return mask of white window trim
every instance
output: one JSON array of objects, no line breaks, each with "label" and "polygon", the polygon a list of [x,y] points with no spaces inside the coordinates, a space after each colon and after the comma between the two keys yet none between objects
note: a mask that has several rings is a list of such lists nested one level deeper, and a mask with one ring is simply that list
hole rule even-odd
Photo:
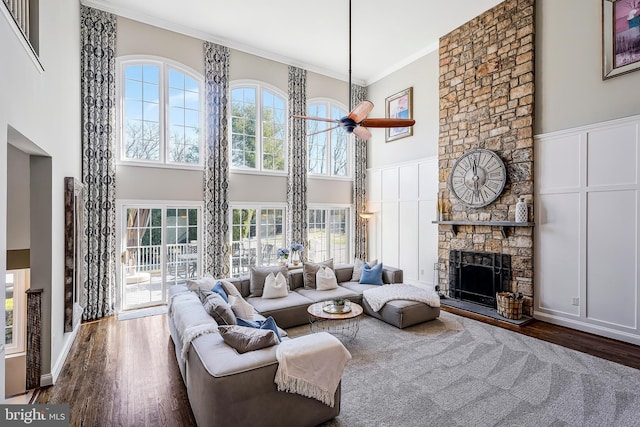
[{"label": "white window trim", "polygon": [[[262,108],[262,90],[268,90],[284,99],[285,105],[285,114],[288,114],[288,97],[286,93],[277,87],[261,81],[246,79],[241,79],[230,82],[229,89],[229,96],[228,119],[229,127],[228,131],[229,147],[229,166],[230,172],[235,172],[284,176],[288,175],[288,153],[289,149],[288,144],[288,121],[285,119],[285,129],[284,140],[285,144],[284,153],[284,170],[280,171],[263,169],[262,161],[263,157]],[[256,90],[256,110],[260,112],[256,118],[256,168],[234,166],[232,160],[232,107],[231,90],[249,86]]]},{"label": "white window trim", "polygon": [[[354,206],[350,204],[317,203],[307,205],[307,223],[309,223],[309,210],[324,210],[326,211],[332,209],[347,209],[347,223],[349,227],[347,233],[348,249],[347,264],[353,259],[354,249],[353,235],[355,226]],[[333,257],[330,251],[330,242],[326,242],[329,249],[329,258]],[[307,240],[309,230],[307,230]]]},{"label": "white window trim", "polygon": [[[355,155],[354,147],[355,141],[353,134],[347,134],[347,174],[341,176],[337,175],[333,175],[333,163],[331,138],[328,138],[327,151],[327,156],[328,162],[326,174],[314,173],[310,172],[307,163],[307,175],[312,178],[339,180],[353,180],[354,161]],[[337,107],[347,112],[348,115],[348,109],[346,105],[332,98],[316,97],[318,98],[312,98],[307,101],[307,107],[313,104],[325,104],[328,108],[329,114],[332,107]],[[308,151],[308,136],[306,142]]]},{"label": "white window trim", "polygon": [[[205,120],[205,105],[204,78],[201,73],[184,64],[162,57],[147,55],[129,55],[116,58],[116,68],[117,72],[116,81],[116,100],[117,104],[116,125],[116,164],[121,165],[194,170],[200,170],[204,169],[206,127]],[[160,130],[161,147],[160,152],[160,160],[128,159],[123,158],[125,98],[124,100],[125,67],[131,65],[144,65],[147,64],[160,66],[159,80]],[[189,164],[166,161],[168,146],[165,133],[169,125],[168,87],[166,81],[166,76],[171,68],[187,75],[199,83],[200,97],[200,112],[199,117],[200,129],[199,148],[200,156],[198,164]]]},{"label": "white window trim", "polygon": [[14,274],[13,291],[14,306],[13,311],[13,333],[12,337],[13,343],[5,345],[5,352],[6,356],[23,353],[26,351],[26,322],[27,300],[25,292],[29,288],[30,274],[30,269],[21,269],[17,270],[7,270],[6,274]]}]

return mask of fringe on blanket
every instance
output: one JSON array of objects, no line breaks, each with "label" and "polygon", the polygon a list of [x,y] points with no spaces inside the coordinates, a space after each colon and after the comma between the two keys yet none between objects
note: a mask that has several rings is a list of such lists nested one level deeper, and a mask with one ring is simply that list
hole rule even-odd
[{"label": "fringe on blanket", "polygon": [[213,323],[205,323],[188,327],[184,332],[182,339],[183,345],[182,344],[181,355],[182,361],[186,361],[187,354],[192,340],[200,336],[205,334],[218,332],[218,328],[217,324]]},{"label": "fringe on blanket", "polygon": [[335,404],[335,394],[321,388],[300,378],[289,376],[283,373],[281,369],[278,369],[276,373],[275,381],[278,391],[284,391],[289,393],[293,393],[316,399],[333,408]]}]

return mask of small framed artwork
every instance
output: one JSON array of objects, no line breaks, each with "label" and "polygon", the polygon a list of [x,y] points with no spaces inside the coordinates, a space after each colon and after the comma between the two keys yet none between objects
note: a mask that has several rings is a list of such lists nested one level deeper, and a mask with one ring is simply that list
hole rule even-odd
[{"label": "small framed artwork", "polygon": [[[386,118],[391,118],[412,119],[412,87],[404,90],[386,98]],[[413,126],[408,127],[394,128],[386,128],[386,137],[385,141],[389,142],[412,135],[413,131]]]},{"label": "small framed artwork", "polygon": [[602,37],[603,45],[602,49],[603,57],[603,80],[640,69],[640,0],[602,0]]}]

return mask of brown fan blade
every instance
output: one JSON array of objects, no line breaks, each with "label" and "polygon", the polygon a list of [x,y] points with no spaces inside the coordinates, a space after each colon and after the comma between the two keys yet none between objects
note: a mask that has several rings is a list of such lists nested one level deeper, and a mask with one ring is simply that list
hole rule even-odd
[{"label": "brown fan blade", "polygon": [[415,120],[411,119],[382,118],[371,118],[369,119],[364,119],[361,123],[362,126],[370,127],[375,128],[383,128],[406,127],[415,125]]},{"label": "brown fan blade", "polygon": [[370,132],[366,128],[361,126],[358,126],[354,128],[353,133],[359,138],[366,141],[367,140],[372,136]]},{"label": "brown fan blade", "polygon": [[365,100],[359,104],[349,113],[348,117],[357,123],[359,123],[370,113],[374,106],[372,102]]},{"label": "brown fan blade", "polygon": [[336,129],[340,127],[340,125],[335,126],[325,129],[315,132],[311,133],[306,135],[307,137],[319,134],[325,132],[327,132]]},{"label": "brown fan blade", "polygon": [[339,123],[339,120],[335,119],[331,119],[319,117],[306,116],[298,115],[293,115],[290,117],[297,118],[319,121],[335,123]]}]

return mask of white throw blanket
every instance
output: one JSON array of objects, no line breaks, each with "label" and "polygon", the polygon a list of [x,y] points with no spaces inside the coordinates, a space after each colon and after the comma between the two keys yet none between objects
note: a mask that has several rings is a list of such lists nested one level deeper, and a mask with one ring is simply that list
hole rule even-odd
[{"label": "white throw blanket", "polygon": [[192,292],[183,292],[171,296],[168,313],[182,342],[181,357],[184,362],[189,348],[193,339],[205,334],[218,332],[218,325],[212,317],[202,310],[202,304],[197,296]]},{"label": "white throw blanket", "polygon": [[279,391],[284,391],[297,394],[316,399],[331,407],[335,406],[334,395],[342,376],[344,368],[352,356],[340,341],[335,337],[325,332],[320,332],[284,341],[277,346],[276,355],[279,364],[275,379]]},{"label": "white throw blanket", "polygon": [[433,307],[440,307],[440,299],[438,295],[435,291],[422,288],[406,284],[394,284],[381,286],[372,289],[368,289],[363,292],[363,297],[376,313],[389,301],[394,300],[405,300],[421,302]]}]

